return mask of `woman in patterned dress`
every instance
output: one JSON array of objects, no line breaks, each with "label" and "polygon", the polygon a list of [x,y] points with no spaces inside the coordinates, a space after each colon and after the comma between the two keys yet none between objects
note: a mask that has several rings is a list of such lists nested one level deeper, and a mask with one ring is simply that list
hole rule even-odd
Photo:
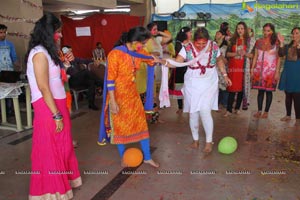
[{"label": "woman in patterned dress", "polygon": [[[208,31],[204,28],[199,28],[195,33],[193,39],[194,41],[180,51],[176,59],[177,63],[171,60],[167,60],[166,64],[169,66],[188,66],[187,70],[184,77],[184,85],[182,90],[184,97],[184,103],[183,112],[189,113],[190,117],[190,128],[192,133],[193,141],[190,148],[199,148],[199,119],[201,119],[205,131],[206,139],[206,144],[202,152],[209,153],[212,151],[213,139],[213,119],[211,114],[211,110],[218,110],[218,74],[216,66],[218,66],[225,79],[227,84],[231,86],[231,82],[225,70],[225,65],[221,57],[221,53],[217,44],[209,39]],[[188,62],[182,64],[186,59]]]},{"label": "woman in patterned dress", "polygon": [[[227,88],[227,84],[220,70],[218,68],[219,87],[219,97],[218,95],[219,110],[219,112],[221,108],[227,108],[228,96]],[[228,71],[228,65],[227,67],[228,62],[226,58],[226,54],[228,45],[228,43],[225,39],[225,33],[220,30],[216,32],[215,36],[215,40],[214,40],[217,44],[220,50],[221,56],[222,59],[225,65],[225,69],[227,73]]]},{"label": "woman in patterned dress", "polygon": [[238,114],[239,112],[243,97],[244,79],[244,66],[248,59],[253,57],[253,54],[247,51],[249,46],[250,38],[248,34],[248,30],[247,26],[244,22],[240,22],[236,25],[236,29],[234,34],[230,41],[230,44],[227,50],[228,64],[228,76],[232,81],[232,85],[227,87],[229,94],[227,105],[227,111],[224,116],[227,116],[231,114],[236,93],[237,95],[237,99],[236,101],[234,113]]},{"label": "woman in patterned dress", "polygon": [[253,51],[256,40],[255,41],[254,33],[252,28],[248,28],[249,36],[249,38],[247,42],[247,50],[246,50],[248,54],[252,54],[252,57],[250,57],[246,58],[246,62],[244,64],[244,79],[243,84],[244,82],[243,90],[243,94],[242,109],[244,110],[248,110],[248,106],[250,105],[251,85],[251,77],[250,70],[252,62],[253,56]]},{"label": "woman in patterned dress", "polygon": [[[150,146],[149,133],[144,108],[139,93],[138,93],[135,80],[136,72],[139,68],[141,62],[145,62],[149,63],[153,62],[153,59],[147,60],[135,57],[127,53],[130,51],[132,52],[141,50],[150,37],[150,33],[143,27],[136,27],[129,30],[127,34],[122,36],[119,46],[113,49],[108,55],[107,89],[108,88],[107,103],[104,109],[111,111],[106,114],[105,121],[107,129],[109,126],[110,142],[117,145],[121,159],[125,151],[125,144],[140,142],[144,156],[144,162],[154,167],[159,167],[159,164],[152,160],[150,152]],[[125,165],[122,159],[122,166],[126,166]]]},{"label": "woman in patterned dress", "polygon": [[[258,110],[253,117],[260,118],[267,118],[268,114],[272,101],[273,96],[272,92],[276,90],[276,86],[280,76],[280,65],[278,53],[278,49],[277,36],[275,32],[275,28],[273,24],[268,23],[263,26],[263,38],[257,40],[255,46],[255,51],[251,70],[252,84],[252,89],[258,89],[258,94],[257,98]],[[264,96],[266,92],[266,106],[263,114],[262,112],[262,108]]]}]

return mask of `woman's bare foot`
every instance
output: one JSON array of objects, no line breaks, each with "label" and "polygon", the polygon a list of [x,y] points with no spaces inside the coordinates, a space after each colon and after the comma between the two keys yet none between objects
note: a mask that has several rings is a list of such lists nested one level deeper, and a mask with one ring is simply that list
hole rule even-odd
[{"label": "woman's bare foot", "polygon": [[211,142],[210,143],[206,143],[205,148],[203,150],[204,153],[210,153],[212,150],[213,144],[215,143]]},{"label": "woman's bare foot", "polygon": [[261,116],[261,111],[257,111],[259,112],[256,112],[253,116],[256,118],[260,118]]},{"label": "woman's bare foot", "polygon": [[231,116],[229,115],[233,114],[228,111],[226,111],[226,113],[222,116],[226,117]]},{"label": "woman's bare foot", "polygon": [[290,121],[291,120],[291,116],[286,116],[282,118],[281,117],[280,121]]},{"label": "woman's bare foot", "polygon": [[159,167],[159,163],[157,163],[151,159],[149,160],[144,160],[144,163],[147,164],[151,165],[152,167],[157,168]]},{"label": "woman's bare foot", "polygon": [[190,148],[194,149],[198,149],[199,147],[199,140],[195,140],[190,144]]},{"label": "woman's bare foot", "polygon": [[180,115],[184,112],[183,111],[182,109],[178,109],[176,112],[176,114]]},{"label": "woman's bare foot", "polygon": [[73,140],[72,143],[74,148],[77,148],[79,146],[77,141]]},{"label": "woman's bare foot", "polygon": [[265,119],[268,118],[268,112],[264,112],[261,116],[261,118]]},{"label": "woman's bare foot", "polygon": [[161,119],[160,120],[159,118],[157,122],[162,124],[166,122],[165,121]]},{"label": "woman's bare foot", "polygon": [[236,114],[240,114],[242,112],[238,109],[235,109],[234,112]]},{"label": "woman's bare foot", "polygon": [[126,168],[124,167],[128,167],[128,165],[124,163],[126,162],[123,161],[123,159],[121,159],[121,167]]},{"label": "woman's bare foot", "polygon": [[295,126],[300,127],[300,119],[296,119]]}]

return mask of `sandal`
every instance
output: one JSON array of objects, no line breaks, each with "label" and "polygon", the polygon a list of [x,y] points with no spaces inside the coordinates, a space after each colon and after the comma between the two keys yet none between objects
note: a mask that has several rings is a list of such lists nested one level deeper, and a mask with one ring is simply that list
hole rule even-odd
[{"label": "sandal", "polygon": [[158,168],[159,167],[159,163],[157,163],[151,159],[150,160],[146,160],[142,161],[146,164],[150,164],[149,165],[155,168]]},{"label": "sandal", "polygon": [[212,148],[214,143],[212,142],[208,143],[206,143],[205,148],[203,150],[204,153],[211,153],[212,152]]},{"label": "sandal", "polygon": [[102,142],[97,141],[97,144],[100,146],[105,146],[106,144],[106,139],[103,139]]},{"label": "sandal", "polygon": [[248,110],[248,106],[244,106],[243,105],[242,110]]},{"label": "sandal", "polygon": [[260,118],[262,113],[260,112],[262,111],[259,111],[257,112],[253,115],[255,118]]},{"label": "sandal", "polygon": [[291,120],[291,116],[286,116],[282,118],[281,117],[280,121],[290,121]]}]

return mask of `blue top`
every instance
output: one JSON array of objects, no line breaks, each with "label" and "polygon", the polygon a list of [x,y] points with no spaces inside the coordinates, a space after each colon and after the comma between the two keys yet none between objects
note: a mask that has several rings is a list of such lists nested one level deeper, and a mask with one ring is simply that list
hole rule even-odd
[{"label": "blue top", "polygon": [[[282,71],[278,88],[281,90],[283,90],[290,93],[299,93],[300,91],[300,58],[298,53],[297,58],[296,60],[290,60],[288,59],[289,49],[290,48],[287,44],[285,47],[285,51],[286,59],[284,65],[283,71]],[[283,52],[281,52],[281,56],[285,55],[283,53]]]},{"label": "blue top", "polygon": [[0,71],[3,70],[13,70],[13,63],[17,61],[17,55],[13,43],[7,40],[2,40],[4,41],[0,41]]}]

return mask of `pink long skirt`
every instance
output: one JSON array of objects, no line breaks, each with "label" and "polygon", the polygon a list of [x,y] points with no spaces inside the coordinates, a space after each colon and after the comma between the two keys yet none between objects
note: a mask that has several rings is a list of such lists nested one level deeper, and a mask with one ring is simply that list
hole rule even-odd
[{"label": "pink long skirt", "polygon": [[64,127],[62,131],[58,133],[55,131],[56,127],[55,122],[52,117],[52,113],[46,104],[43,98],[42,98],[33,103],[34,113],[33,129],[32,148],[31,158],[32,164],[32,172],[30,180],[30,185],[29,200],[51,199],[52,200],[67,200],[73,198],[72,188],[79,187],[82,183],[78,167],[78,163],[75,154],[72,143],[71,124],[70,115],[66,105],[66,99],[55,100],[56,105],[63,117],[63,121]]}]

